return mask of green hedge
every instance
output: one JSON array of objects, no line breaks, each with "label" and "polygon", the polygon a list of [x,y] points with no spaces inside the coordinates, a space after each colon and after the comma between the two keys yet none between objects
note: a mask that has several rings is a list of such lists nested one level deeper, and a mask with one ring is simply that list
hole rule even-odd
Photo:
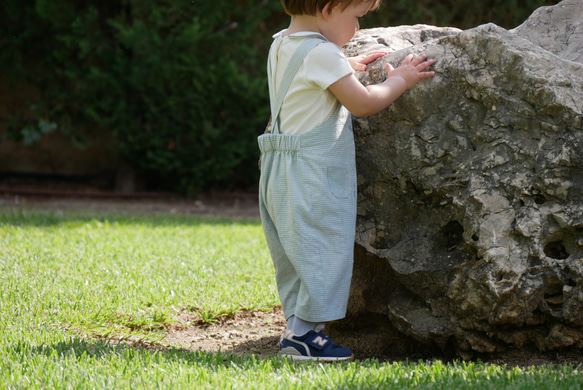
[{"label": "green hedge", "polygon": [[[44,132],[57,130],[82,144],[83,126],[96,125],[113,131],[111,147],[123,161],[130,163],[149,178],[148,187],[190,193],[214,187],[252,188],[258,177],[256,136],[262,132],[269,116],[269,109],[265,71],[265,61],[272,34],[290,23],[277,0],[104,0],[99,2],[86,0],[4,0],[0,5],[0,73],[17,83],[25,81],[40,87],[41,97],[29,105],[36,120],[27,123],[15,117],[10,119],[9,134],[15,141],[34,142]],[[490,21],[509,28],[518,25],[538,6],[555,3],[541,0],[491,0],[479,2],[472,0],[396,0],[386,2],[379,11],[366,19],[364,27],[422,23],[466,28]]]},{"label": "green hedge", "polygon": [[[37,117],[58,124],[58,130],[75,136],[75,127],[93,124],[113,130],[111,146],[126,161],[134,165],[150,179],[150,186],[188,192],[229,183],[239,186],[250,185],[257,177],[256,167],[257,154],[256,137],[268,120],[269,112],[263,63],[269,35],[263,22],[279,5],[265,2],[258,5],[234,0],[196,1],[147,0],[101,1],[8,0],[1,13],[3,45],[0,54],[2,73],[38,85],[42,92],[41,100],[31,103]],[[9,129],[16,140],[27,134],[16,124]],[[254,44],[257,39],[263,39],[263,44]]]}]

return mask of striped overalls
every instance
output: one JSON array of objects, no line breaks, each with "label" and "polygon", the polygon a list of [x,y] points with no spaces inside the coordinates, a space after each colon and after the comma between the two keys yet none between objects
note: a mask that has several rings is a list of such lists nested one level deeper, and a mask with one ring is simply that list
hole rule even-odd
[{"label": "striped overalls", "polygon": [[[306,37],[294,54],[284,74],[277,96],[271,96],[272,121],[272,134],[262,134],[258,140],[262,155],[259,194],[261,217],[266,238],[276,271],[276,279],[280,298],[286,318],[294,315],[303,320],[313,322],[325,322],[345,317],[352,273],[356,215],[356,173],[354,144],[350,114],[340,103],[331,117],[321,125],[301,135],[288,135],[280,133],[278,116],[287,90],[305,56],[318,44],[324,42],[322,38]],[[270,90],[275,90],[270,70]]]}]

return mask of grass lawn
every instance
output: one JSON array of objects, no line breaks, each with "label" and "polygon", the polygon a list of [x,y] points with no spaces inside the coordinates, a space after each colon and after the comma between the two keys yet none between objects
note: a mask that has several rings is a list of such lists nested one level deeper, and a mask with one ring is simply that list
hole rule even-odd
[{"label": "grass lawn", "polygon": [[509,368],[480,363],[444,363],[440,361],[386,363],[370,360],[339,364],[295,364],[276,357],[261,360],[252,355],[242,356],[167,348],[152,350],[107,342],[107,336],[138,336],[149,343],[162,343],[166,327],[175,320],[175,313],[187,311],[195,313],[206,322],[242,309],[262,310],[278,305],[273,270],[260,225],[257,221],[240,221],[180,216],[145,216],[90,213],[77,214],[0,208],[0,389],[70,388],[161,389],[189,388],[204,389],[328,388],[365,389],[388,388],[506,388],[527,389],[554,388],[583,389],[583,367],[563,366],[546,366],[535,368]]}]

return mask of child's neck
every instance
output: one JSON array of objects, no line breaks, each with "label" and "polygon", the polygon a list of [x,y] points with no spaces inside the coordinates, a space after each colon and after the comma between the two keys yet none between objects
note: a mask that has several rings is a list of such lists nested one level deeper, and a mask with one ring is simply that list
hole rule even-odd
[{"label": "child's neck", "polygon": [[313,32],[322,33],[320,26],[320,22],[321,22],[317,16],[302,15],[298,16],[292,16],[290,25],[283,35],[287,36],[291,34],[302,32]]}]

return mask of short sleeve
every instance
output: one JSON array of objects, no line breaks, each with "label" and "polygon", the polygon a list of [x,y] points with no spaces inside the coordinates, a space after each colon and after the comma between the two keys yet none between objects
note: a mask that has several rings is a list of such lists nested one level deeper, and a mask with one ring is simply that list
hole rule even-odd
[{"label": "short sleeve", "polygon": [[309,53],[305,60],[306,77],[309,81],[314,83],[324,90],[342,78],[354,72],[348,61],[338,46],[333,43],[327,42],[319,45]]}]

